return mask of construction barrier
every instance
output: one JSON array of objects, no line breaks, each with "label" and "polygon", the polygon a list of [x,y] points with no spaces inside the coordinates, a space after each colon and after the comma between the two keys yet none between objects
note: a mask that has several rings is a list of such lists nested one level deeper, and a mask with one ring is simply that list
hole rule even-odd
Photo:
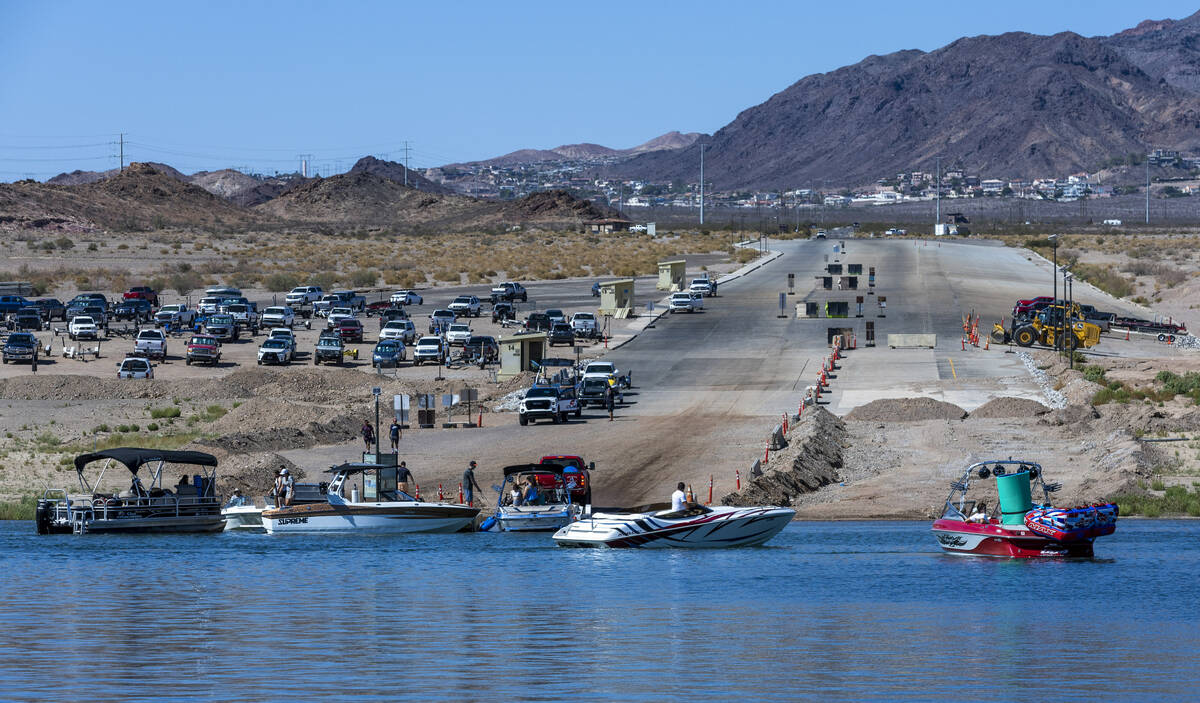
[{"label": "construction barrier", "polygon": [[887,341],[889,348],[936,348],[936,334],[887,334]]}]

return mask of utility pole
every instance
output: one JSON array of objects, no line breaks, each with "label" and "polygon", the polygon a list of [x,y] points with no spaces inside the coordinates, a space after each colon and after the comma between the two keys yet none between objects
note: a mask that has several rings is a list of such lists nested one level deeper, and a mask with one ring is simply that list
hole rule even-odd
[{"label": "utility pole", "polygon": [[404,150],[405,154],[404,159],[404,185],[408,187],[409,155],[410,147],[408,141],[404,141]]},{"label": "utility pole", "polygon": [[1145,205],[1145,224],[1149,225],[1150,219],[1150,183],[1149,160],[1147,157],[1146,166],[1146,182]]},{"label": "utility pole", "polygon": [[705,144],[701,142],[700,147],[700,224],[704,225],[704,154]]},{"label": "utility pole", "polygon": [[123,149],[124,143],[123,136],[124,138],[124,133],[119,134],[120,164],[120,171],[123,172],[124,168],[124,151]]},{"label": "utility pole", "polygon": [[935,193],[936,206],[935,215],[935,227],[934,234],[937,235],[937,225],[940,224],[940,189],[941,184],[940,167],[940,155],[936,160]]}]

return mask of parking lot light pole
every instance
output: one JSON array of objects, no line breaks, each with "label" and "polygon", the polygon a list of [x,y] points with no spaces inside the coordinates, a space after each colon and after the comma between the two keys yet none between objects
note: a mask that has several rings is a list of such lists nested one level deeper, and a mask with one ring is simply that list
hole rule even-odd
[{"label": "parking lot light pole", "polygon": [[375,460],[378,465],[380,450],[379,438],[380,426],[380,417],[379,402],[381,394],[381,387],[372,387],[372,393],[374,397],[375,409]]},{"label": "parking lot light pole", "polygon": [[[1051,234],[1046,238],[1052,243],[1053,257],[1052,282],[1052,299],[1051,306],[1057,305],[1057,278],[1058,274],[1057,255],[1057,251],[1059,234]],[[1061,343],[1061,334],[1056,334],[1056,340],[1055,345],[1056,351],[1061,350],[1060,341]]]}]

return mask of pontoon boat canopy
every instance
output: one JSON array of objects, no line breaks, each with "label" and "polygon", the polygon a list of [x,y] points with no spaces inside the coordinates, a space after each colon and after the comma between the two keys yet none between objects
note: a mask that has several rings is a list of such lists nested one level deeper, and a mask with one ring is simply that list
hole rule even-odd
[{"label": "pontoon boat canopy", "polygon": [[83,469],[87,464],[100,459],[113,459],[126,466],[132,473],[136,474],[141,465],[152,462],[163,461],[169,463],[216,467],[218,463],[214,456],[206,453],[194,451],[173,451],[142,448],[122,447],[79,455],[73,460],[78,474],[82,474]]}]

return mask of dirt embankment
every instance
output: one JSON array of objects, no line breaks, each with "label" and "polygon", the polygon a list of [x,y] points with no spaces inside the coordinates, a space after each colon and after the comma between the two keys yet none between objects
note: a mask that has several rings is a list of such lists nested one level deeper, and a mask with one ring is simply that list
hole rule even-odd
[{"label": "dirt embankment", "polygon": [[967,416],[966,411],[956,405],[926,397],[894,398],[876,400],[855,408],[845,416],[845,420],[858,421],[895,422],[912,422],[941,419],[950,420],[960,420]]},{"label": "dirt embankment", "polygon": [[969,419],[1014,418],[1029,418],[1039,416],[1050,412],[1049,408],[1036,400],[1005,396],[990,400],[977,408],[969,414]]},{"label": "dirt embankment", "polygon": [[796,496],[817,491],[823,487],[840,480],[838,470],[843,466],[842,451],[847,432],[845,423],[823,408],[819,407],[804,414],[800,421],[790,427],[786,438],[788,445],[774,455],[760,477],[747,477],[748,485],[741,491],[725,495],[719,501],[724,505],[791,505]]}]

